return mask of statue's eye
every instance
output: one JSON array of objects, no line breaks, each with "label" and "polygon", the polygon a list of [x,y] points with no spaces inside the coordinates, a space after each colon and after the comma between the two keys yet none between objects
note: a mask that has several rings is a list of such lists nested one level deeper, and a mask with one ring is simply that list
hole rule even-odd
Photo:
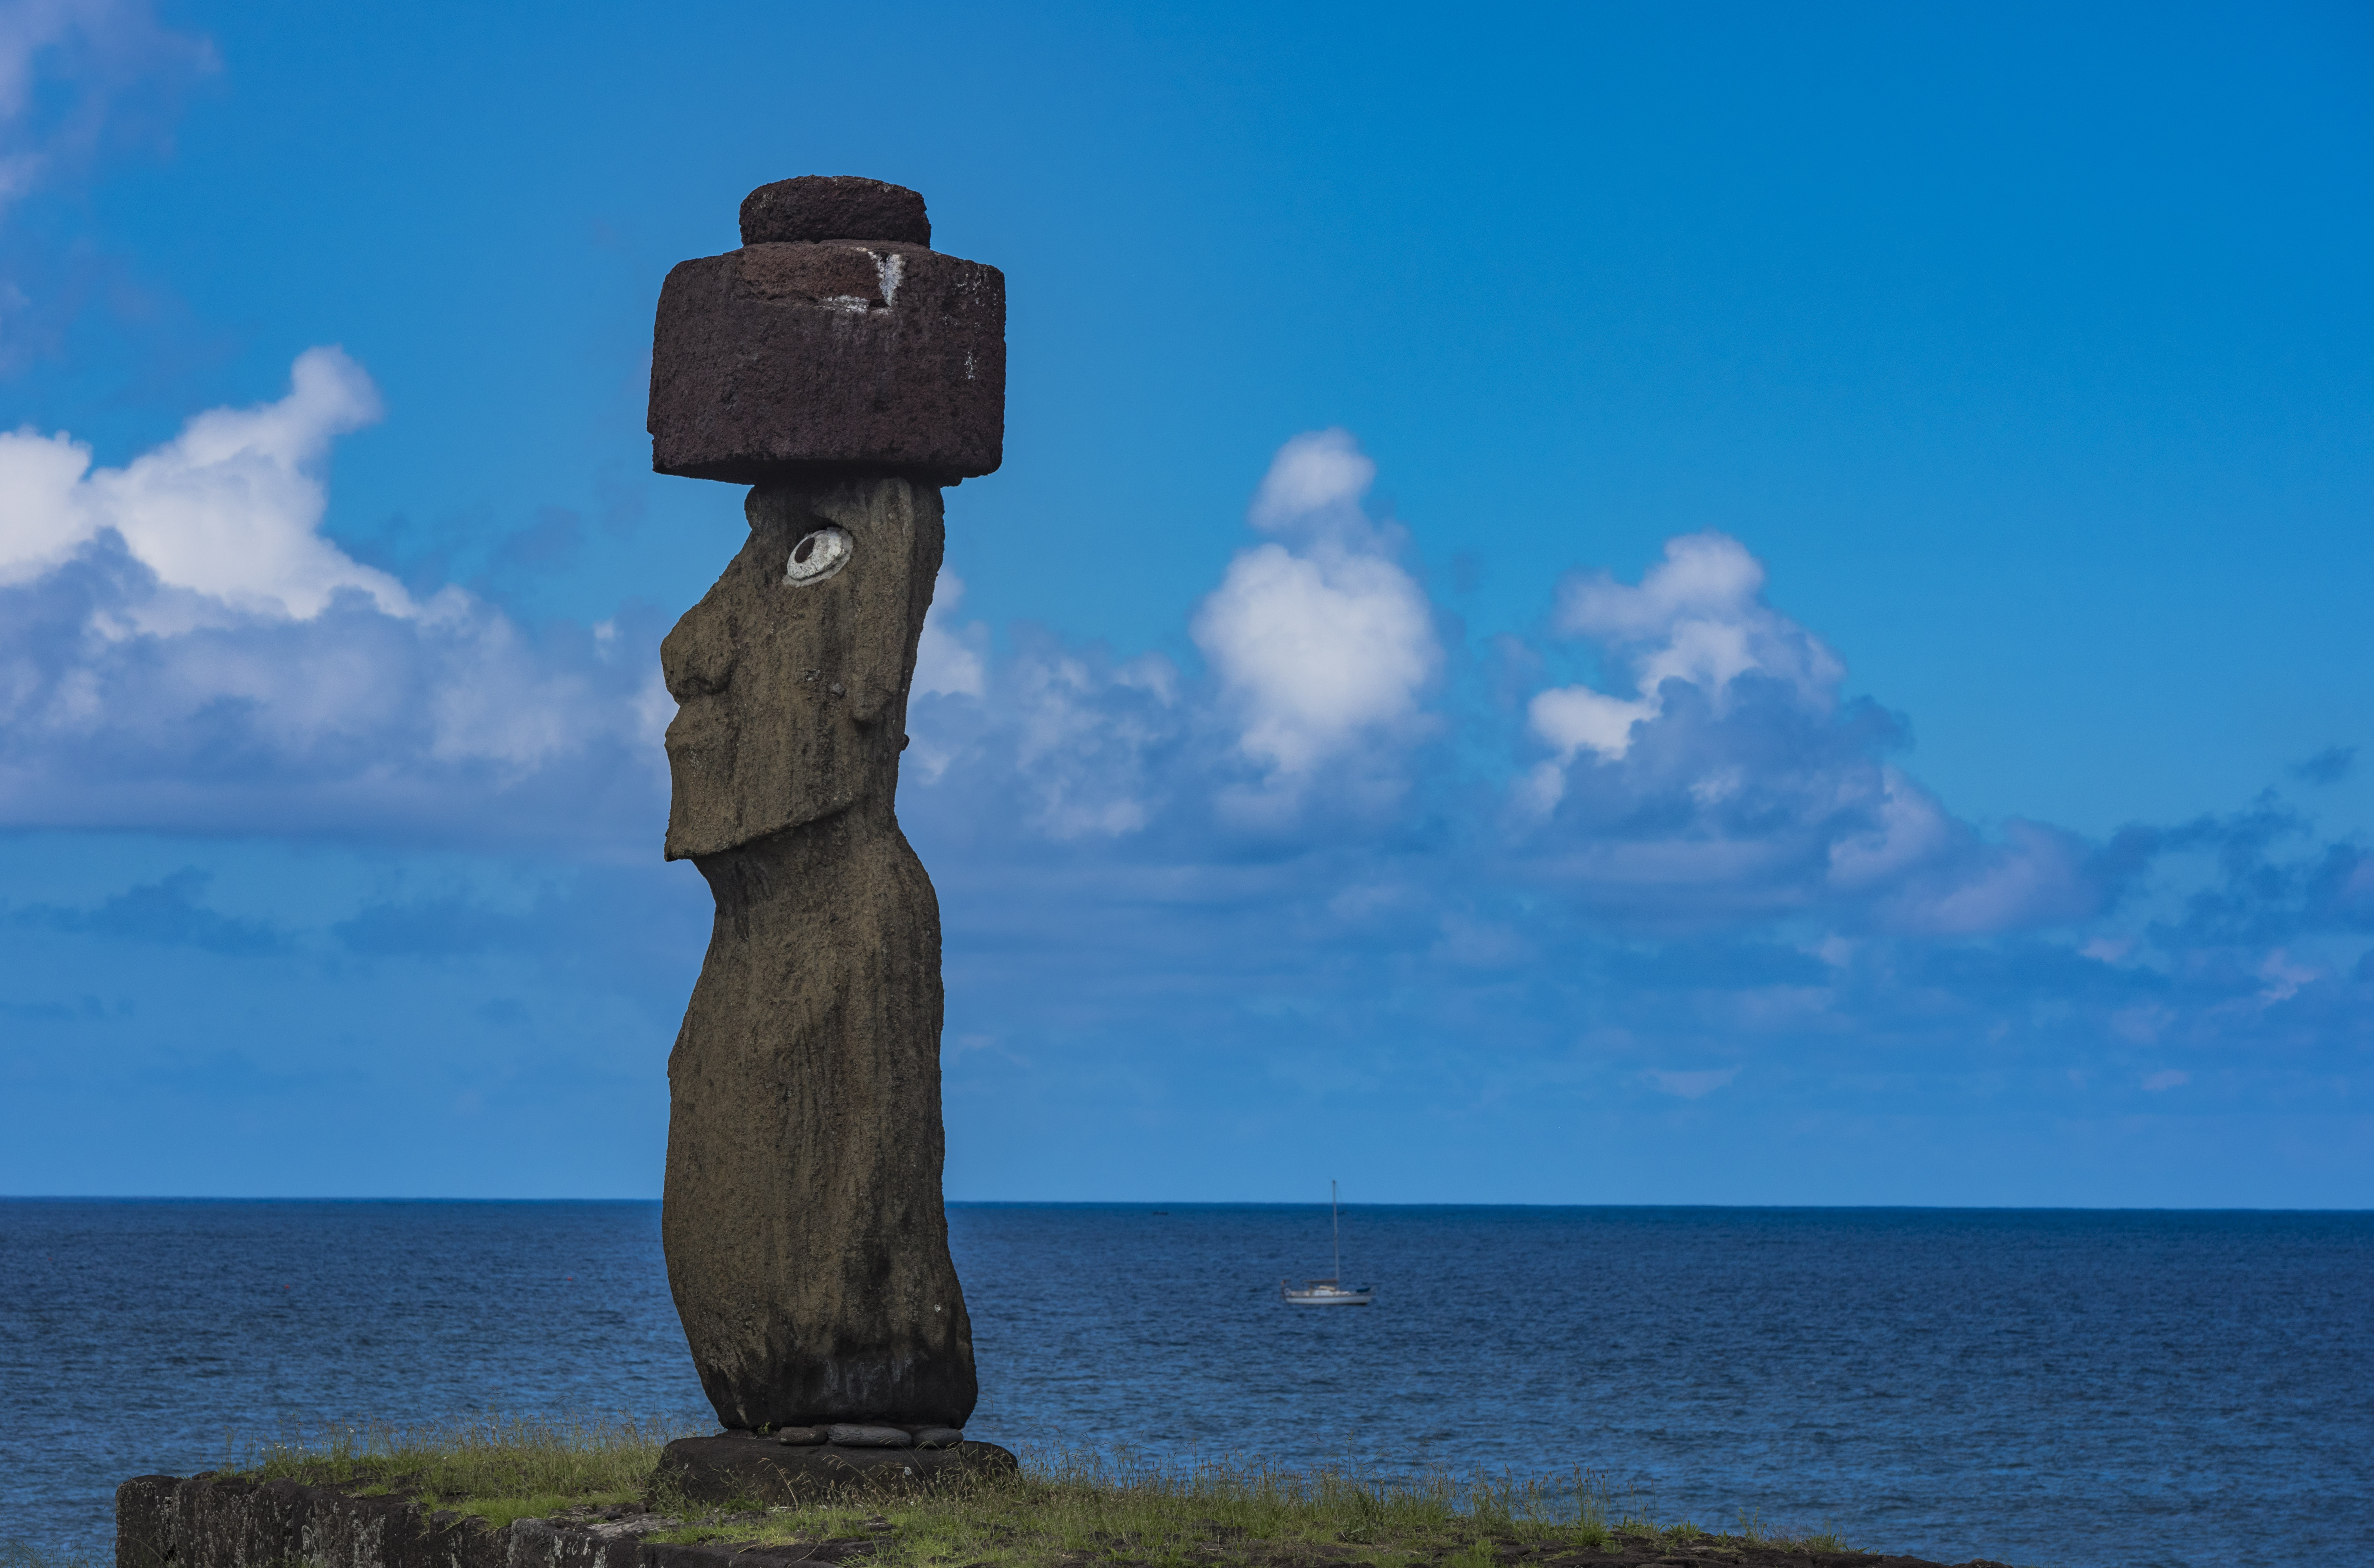
[{"label": "statue's eye", "polygon": [[853,552],[853,539],[846,530],[829,525],[804,535],[792,548],[784,579],[791,584],[806,584],[820,581],[834,575],[847,564]]}]

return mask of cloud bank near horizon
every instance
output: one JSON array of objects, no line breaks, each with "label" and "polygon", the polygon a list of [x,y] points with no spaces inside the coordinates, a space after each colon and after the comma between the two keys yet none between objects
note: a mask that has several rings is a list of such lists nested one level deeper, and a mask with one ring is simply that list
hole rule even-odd
[{"label": "cloud bank near horizon", "polygon": [[295,360],[288,394],[266,405],[201,413],[173,439],[118,469],[92,468],[90,451],[66,435],[19,429],[0,438],[0,808],[11,825],[535,843],[559,833],[588,848],[625,833],[664,777],[654,749],[666,702],[648,656],[649,628],[624,637],[617,624],[525,630],[497,607],[454,585],[419,600],[389,575],[354,560],[321,532],[328,498],[321,474],[335,439],[380,418],[379,394],[362,369],[336,348],[312,348]]},{"label": "cloud bank near horizon", "polygon": [[[901,812],[948,909],[951,1074],[1110,1053],[1251,1053],[1257,1071],[1304,1086],[1435,1082],[1448,1105],[1594,1082],[1687,1106],[1854,1082],[1905,1099],[2105,1092],[2141,1106],[2220,1091],[2272,1105],[2345,1094],[2374,1031],[2374,859],[2269,794],[2238,813],[2094,839],[2040,822],[1963,822],[1906,767],[1904,720],[1847,690],[1843,661],[1765,595],[1765,568],[1742,542],[1714,531],[1674,538],[1635,582],[1580,568],[1557,585],[1542,638],[1465,646],[1429,598],[1401,528],[1366,506],[1376,468],[1348,432],[1328,429],[1285,442],[1249,505],[1252,536],[1185,619],[1201,667],[963,619],[960,578],[944,577],[916,678]],[[171,441],[111,470],[65,433],[0,434],[0,821],[7,826],[332,840],[623,866],[652,858],[665,808],[655,622],[523,627],[499,604],[450,584],[424,596],[352,557],[323,532],[331,448],[380,413],[370,377],[335,348],[313,348],[274,403],[200,414]],[[456,891],[377,893],[312,936],[211,908],[204,878],[0,910],[21,927],[345,963],[437,959],[461,930],[513,952],[587,937],[548,895],[512,909]],[[553,959],[577,984],[668,987],[645,964],[611,977]],[[2340,778],[2353,760],[2335,750],[2302,764],[2301,782]]]}]

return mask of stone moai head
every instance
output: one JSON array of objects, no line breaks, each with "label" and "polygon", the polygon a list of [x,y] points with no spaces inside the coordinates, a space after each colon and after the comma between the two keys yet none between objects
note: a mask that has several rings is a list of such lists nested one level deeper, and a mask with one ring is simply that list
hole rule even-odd
[{"label": "stone moai head", "polygon": [[933,252],[923,197],[901,187],[853,177],[804,177],[758,188],[741,205],[742,250],[682,263],[668,275],[657,310],[649,418],[656,472],[748,484],[749,541],[715,586],[663,642],[663,674],[680,709],[666,736],[674,787],[666,850],[670,860],[714,854],[891,794],[903,738],[907,689],[943,546],[939,486],[993,472],[1003,457],[1004,276],[996,268]]},{"label": "stone moai head", "polygon": [[715,854],[894,794],[908,689],[942,551],[942,509],[936,488],[892,477],[755,486],[745,502],[750,539],[706,595],[662,641],[662,674],[679,708],[665,735],[673,786],[665,852],[670,860]]}]

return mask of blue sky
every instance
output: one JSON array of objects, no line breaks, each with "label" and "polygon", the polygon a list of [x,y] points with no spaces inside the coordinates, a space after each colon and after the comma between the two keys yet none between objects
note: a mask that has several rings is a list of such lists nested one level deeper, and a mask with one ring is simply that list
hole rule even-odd
[{"label": "blue sky", "polygon": [[864,172],[923,191],[940,248],[1002,266],[1010,288],[1007,463],[957,489],[900,804],[947,918],[949,1193],[958,1199],[1306,1199],[1332,1176],[1371,1200],[2374,1205],[2374,23],[2353,6],[1236,8],[672,6],[0,5],[0,1189],[18,1193],[652,1196],[664,1138],[664,1059],[707,933],[698,875],[663,863],[656,641],[738,547],[738,491],[650,475],[642,419],[652,301],[673,262],[731,248],[742,193],[793,172]]}]

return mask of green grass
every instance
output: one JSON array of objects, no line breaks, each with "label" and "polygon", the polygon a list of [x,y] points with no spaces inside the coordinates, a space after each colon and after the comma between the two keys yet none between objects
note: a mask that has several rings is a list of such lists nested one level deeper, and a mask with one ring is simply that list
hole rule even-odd
[{"label": "green grass", "polygon": [[405,1492],[428,1509],[450,1509],[501,1527],[521,1517],[540,1517],[575,1504],[627,1504],[640,1499],[666,1441],[711,1430],[708,1425],[621,1418],[605,1421],[573,1417],[545,1421],[492,1415],[432,1427],[403,1428],[383,1423],[335,1424],[261,1444],[233,1444],[229,1470],[256,1480],[287,1478],[367,1493]]},{"label": "green grass", "polygon": [[1766,1527],[1760,1515],[1751,1510],[1743,1510],[1739,1516],[1738,1528],[1733,1533],[1735,1538],[1751,1545],[1778,1547],[1823,1551],[1845,1551],[1851,1550],[1835,1531],[1828,1528],[1812,1532],[1773,1532]]},{"label": "green grass", "polygon": [[[1019,1475],[970,1478],[934,1494],[857,1494],[814,1506],[720,1508],[652,1539],[735,1545],[870,1539],[882,1568],[1072,1568],[1108,1562],[1161,1568],[1206,1568],[1214,1562],[1330,1560],[1388,1568],[1495,1568],[1503,1546],[1613,1550],[1628,1536],[1675,1544],[1714,1539],[1686,1521],[1660,1526],[1638,1504],[1587,1469],[1548,1480],[1480,1475],[1463,1480],[1442,1471],[1415,1479],[1383,1476],[1351,1465],[1289,1471],[1262,1464],[1219,1460],[1163,1461],[1130,1455],[1061,1452],[1027,1457]],[[1756,1545],[1813,1544],[1762,1533]]]},{"label": "green grass", "polygon": [[[1129,1451],[1028,1453],[1019,1474],[968,1475],[926,1494],[851,1492],[813,1505],[704,1504],[646,1491],[663,1445],[707,1427],[628,1420],[542,1422],[492,1416],[441,1427],[335,1426],[238,1451],[233,1471],[258,1480],[284,1477],[365,1492],[406,1494],[426,1509],[448,1509],[499,1526],[579,1505],[650,1504],[680,1523],[651,1539],[739,1545],[866,1539],[880,1568],[1079,1568],[1106,1562],[1178,1568],[1323,1558],[1380,1568],[1496,1568],[1502,1548],[1612,1549],[1630,1539],[1678,1545],[1718,1539],[1686,1520],[1659,1524],[1642,1503],[1587,1469],[1558,1478],[1387,1476],[1349,1464],[1291,1471],[1255,1461],[1154,1458]],[[1746,1514],[1723,1545],[1840,1549],[1834,1536],[1783,1536]],[[1,1568],[83,1568],[26,1560]]]}]

